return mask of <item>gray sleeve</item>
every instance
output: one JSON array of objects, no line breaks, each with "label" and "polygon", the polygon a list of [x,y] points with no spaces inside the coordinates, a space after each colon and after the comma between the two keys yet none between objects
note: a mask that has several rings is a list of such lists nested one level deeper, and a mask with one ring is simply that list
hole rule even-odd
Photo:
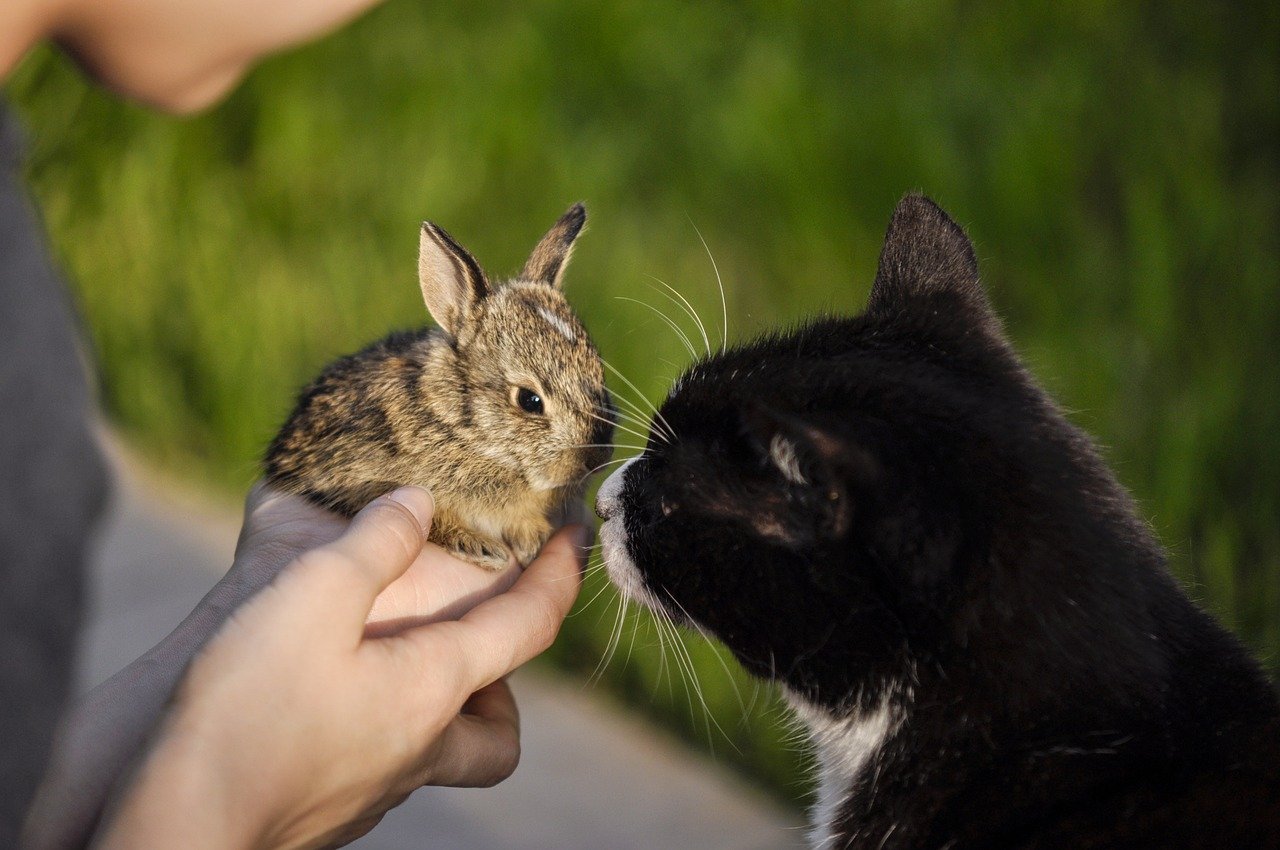
[{"label": "gray sleeve", "polygon": [[17,123],[0,102],[0,755],[0,847],[15,847],[22,815],[31,800],[49,750],[51,735],[71,687],[76,639],[83,606],[83,564],[88,539],[106,498],[107,480],[90,424],[91,399],[80,353],[83,347],[69,297],[49,260],[38,220],[20,181],[21,147]]}]

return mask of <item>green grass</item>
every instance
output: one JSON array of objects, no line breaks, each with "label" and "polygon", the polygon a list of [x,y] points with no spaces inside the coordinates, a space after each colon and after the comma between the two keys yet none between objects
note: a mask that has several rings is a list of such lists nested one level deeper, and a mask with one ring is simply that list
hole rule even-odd
[{"label": "green grass", "polygon": [[[63,60],[45,51],[28,59],[6,90],[32,128],[31,182],[88,320],[113,421],[155,457],[225,490],[243,490],[296,389],[327,360],[389,330],[426,321],[414,278],[418,221],[440,221],[494,271],[514,270],[545,227],[573,200],[587,201],[592,221],[568,276],[569,294],[610,360],[656,399],[688,357],[671,331],[624,295],[662,303],[646,286],[650,274],[681,288],[718,335],[721,304],[699,229],[726,278],[730,340],[824,309],[860,309],[890,209],[905,190],[927,190],[971,230],[995,301],[1035,371],[1098,439],[1172,552],[1173,565],[1195,595],[1243,635],[1274,670],[1280,669],[1280,304],[1280,118],[1276,4],[845,2],[567,2],[434,4],[394,0],[336,37],[264,64],[224,106],[196,120],[173,121],[121,104],[83,84]],[[629,632],[605,679],[622,694],[793,798],[801,758],[780,739],[777,702],[761,695],[745,718],[733,685],[752,703],[753,686],[722,671],[716,649],[689,639],[720,733],[659,668],[652,632],[643,627],[631,653]],[[600,658],[613,618],[602,600],[574,616],[552,657],[565,668],[589,672]]]}]

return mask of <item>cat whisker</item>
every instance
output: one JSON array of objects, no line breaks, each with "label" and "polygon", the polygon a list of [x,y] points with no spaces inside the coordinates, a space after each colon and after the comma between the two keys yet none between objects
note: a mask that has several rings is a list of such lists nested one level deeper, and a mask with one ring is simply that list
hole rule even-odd
[{"label": "cat whisker", "polygon": [[[615,400],[626,405],[628,410],[645,422],[649,428],[665,441],[667,437],[675,438],[674,432],[669,429],[664,431],[662,424],[647,411],[640,407],[636,402],[620,393],[615,393]],[[657,413],[656,409],[644,398],[642,393],[635,389],[648,406]],[[623,380],[627,380],[624,376],[618,373]],[[636,385],[630,384],[633,389]]]},{"label": "cat whisker", "polygon": [[645,452],[647,447],[613,443],[593,443],[591,444],[575,444],[568,447],[572,449],[579,448],[604,448],[632,450],[641,453]]},{"label": "cat whisker", "polygon": [[618,647],[620,646],[630,606],[630,600],[624,595],[619,595],[620,601],[620,611],[616,626],[615,633],[612,638],[611,643],[612,645],[605,666],[606,670],[611,663],[617,652]]},{"label": "cat whisker", "polygon": [[664,612],[654,611],[654,622],[667,634],[672,651],[672,657],[675,662],[674,669],[679,671],[681,684],[685,691],[691,721],[696,717],[693,702],[693,696],[690,681],[690,676],[680,651],[681,645],[674,626]]},{"label": "cat whisker", "polygon": [[625,296],[614,296],[616,300],[622,300],[638,304],[647,308],[659,316],[673,330],[690,354],[694,360],[698,359],[697,353],[690,339],[677,323],[656,307],[641,300]]},{"label": "cat whisker", "polygon": [[622,621],[625,613],[626,601],[620,593],[615,595],[618,606],[613,626],[611,628],[604,652],[594,671],[588,678],[587,683],[592,686],[599,681],[612,659],[616,645],[616,641],[620,638]]},{"label": "cat whisker", "polygon": [[644,440],[648,440],[648,435],[635,430],[620,423],[612,421],[604,417],[586,410],[589,416],[599,421],[610,425]]},{"label": "cat whisker", "polygon": [[626,657],[623,662],[623,668],[629,667],[635,645],[636,636],[639,629],[640,621],[640,617],[636,616],[632,618],[632,627],[631,640]]},{"label": "cat whisker", "polygon": [[[672,631],[676,647],[676,654],[677,660],[683,659],[683,667],[687,674],[697,699],[703,710],[703,717],[709,744],[713,743],[714,739],[711,733],[712,725],[736,752],[741,752],[715,718],[705,698],[704,690],[688,647],[674,624],[667,615],[663,612]],[[675,601],[667,591],[666,596]]]},{"label": "cat whisker", "polygon": [[614,398],[620,403],[625,403],[629,411],[634,415],[644,420],[655,433],[666,441],[668,433],[663,431],[660,424],[650,416],[648,412],[640,408],[635,402],[619,393],[617,393]]},{"label": "cat whisker", "polygon": [[751,699],[744,714],[743,725],[745,727],[751,715],[755,712],[761,692],[761,681],[751,676],[750,680],[753,683]]},{"label": "cat whisker", "polygon": [[668,699],[673,699],[671,683],[671,673],[667,661],[667,651],[664,634],[651,611],[649,618],[649,623],[658,639],[659,659],[659,665],[654,684],[654,688],[651,694],[651,698],[657,694],[657,689],[661,687],[663,676],[667,674]]},{"label": "cat whisker", "polygon": [[573,580],[579,578],[583,580],[593,577],[604,569],[603,561],[592,564],[588,564],[579,577],[572,576],[555,579],[556,581],[565,580]]},{"label": "cat whisker", "polygon": [[[582,610],[588,610],[607,592],[612,588],[612,584],[606,580],[590,599],[582,606]],[[599,567],[603,568],[605,566],[602,560]]]},{"label": "cat whisker", "polygon": [[[580,577],[576,576],[570,577],[563,577],[551,580],[556,582],[563,581],[569,581],[581,578],[583,581],[590,577],[594,577],[599,571],[599,567],[589,567],[582,572]],[[583,607],[577,609],[572,613],[576,614],[586,610],[590,603],[586,603]]]},{"label": "cat whisker", "polygon": [[685,607],[674,597],[668,594],[669,598],[674,602],[684,616],[686,620],[708,644],[712,649],[715,657],[726,676],[742,710],[745,716],[746,707],[735,678],[720,653],[715,646],[716,641],[689,613]]},{"label": "cat whisker", "polygon": [[668,443],[675,435],[664,429],[657,420],[642,411],[635,410],[633,405],[633,416],[641,418],[644,423],[645,427],[649,429],[651,435],[655,436],[664,443]]},{"label": "cat whisker", "polygon": [[603,469],[611,465],[624,463],[632,459],[632,457],[625,457],[612,459],[594,467],[582,476],[578,482],[584,481],[591,476]]},{"label": "cat whisker", "polygon": [[705,239],[691,218],[690,223],[694,228],[713,266],[722,303],[722,319],[723,323],[721,351],[722,353],[726,350],[728,333],[727,308],[727,301],[720,271],[713,255]]},{"label": "cat whisker", "polygon": [[597,405],[596,412],[602,414],[615,416],[643,430],[649,430],[650,424],[647,418],[642,419],[628,411],[615,408],[612,409]]},{"label": "cat whisker", "polygon": [[602,364],[630,387],[646,404],[651,410],[657,421],[662,423],[667,430],[667,433],[674,436],[674,431],[655,405],[648,401],[638,387],[623,374],[608,362],[601,358]]},{"label": "cat whisker", "polygon": [[[711,355],[711,347],[705,326],[697,313],[687,299],[677,290],[662,280],[652,275],[647,275],[679,299],[678,307],[681,303],[685,311],[694,321],[698,327],[705,346],[707,355]],[[675,303],[675,299],[668,295],[666,296]]]}]

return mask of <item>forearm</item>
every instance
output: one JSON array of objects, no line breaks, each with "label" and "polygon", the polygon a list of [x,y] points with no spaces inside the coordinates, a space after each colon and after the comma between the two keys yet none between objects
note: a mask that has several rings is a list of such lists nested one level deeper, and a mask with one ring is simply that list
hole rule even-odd
[{"label": "forearm", "polygon": [[273,571],[263,570],[255,577],[232,573],[219,582],[179,626],[149,651],[89,693],[63,721],[44,782],[28,818],[26,840],[31,850],[60,850],[83,847],[88,842],[115,784],[141,749],[157,723],[189,663],[237,607],[269,581]]},{"label": "forearm", "polygon": [[190,850],[248,850],[260,844],[261,817],[244,809],[236,810],[217,770],[218,754],[196,751],[203,739],[200,735],[162,735],[160,742],[143,760],[119,809],[107,812],[92,846],[97,850],[143,850],[180,847]]}]

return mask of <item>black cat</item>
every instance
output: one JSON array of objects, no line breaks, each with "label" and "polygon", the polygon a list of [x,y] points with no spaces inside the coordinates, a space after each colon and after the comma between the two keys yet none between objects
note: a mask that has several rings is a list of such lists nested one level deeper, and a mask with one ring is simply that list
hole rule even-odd
[{"label": "black cat", "polygon": [[823,848],[1280,848],[1280,702],[1273,687],[1237,640],[1188,599],[1167,571],[1163,551],[1091,443],[1035,384],[1008,344],[979,283],[974,250],[961,228],[924,197],[910,196],[894,212],[865,315],[815,320],[793,332],[770,336],[694,365],[673,388],[654,421],[646,451],[605,482],[597,506],[608,570],[623,592],[681,623],[692,620],[721,639],[753,674],[778,682],[813,735],[821,772],[813,843]]}]

